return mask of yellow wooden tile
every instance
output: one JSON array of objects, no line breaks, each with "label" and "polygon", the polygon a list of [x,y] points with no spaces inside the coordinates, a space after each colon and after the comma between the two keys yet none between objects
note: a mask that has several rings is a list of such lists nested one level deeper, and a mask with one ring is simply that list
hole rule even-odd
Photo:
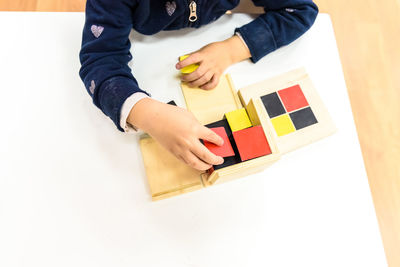
[{"label": "yellow wooden tile", "polygon": [[241,130],[247,128],[251,127],[252,125],[249,118],[245,108],[241,108],[227,113],[225,115],[228,122],[232,131],[232,132]]},{"label": "yellow wooden tile", "polygon": [[271,121],[278,136],[283,136],[295,131],[295,128],[288,114],[285,114],[271,119]]},{"label": "yellow wooden tile", "polygon": [[[199,64],[193,64],[188,66],[187,66],[181,69],[181,73],[186,74],[192,73],[194,71],[199,67]],[[190,55],[183,55],[185,56],[180,56],[179,60],[181,61],[187,58]]]}]

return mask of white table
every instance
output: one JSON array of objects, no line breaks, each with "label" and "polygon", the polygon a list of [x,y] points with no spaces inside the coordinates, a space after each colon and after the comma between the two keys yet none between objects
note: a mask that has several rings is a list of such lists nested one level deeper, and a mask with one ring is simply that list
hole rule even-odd
[{"label": "white table", "polygon": [[[245,62],[229,68],[237,88],[304,65],[340,130],[335,135],[284,156],[275,164],[263,172],[232,182],[157,202],[151,202],[136,136],[119,133],[108,119],[92,104],[78,76],[79,64],[78,58],[84,15],[80,13],[0,13],[0,66],[1,80],[0,115],[1,119],[0,146],[0,266],[97,266],[190,266],[275,266],[329,266],[370,267],[387,266],[344,81],[330,18],[321,14],[310,31],[291,45],[271,54],[256,64]],[[197,30],[163,33],[150,37],[133,33],[134,72],[142,87],[162,101],[176,100],[179,106],[184,104],[174,66],[178,56],[199,48],[209,42],[230,37],[234,28],[250,20],[247,15],[224,16],[215,23]]]}]

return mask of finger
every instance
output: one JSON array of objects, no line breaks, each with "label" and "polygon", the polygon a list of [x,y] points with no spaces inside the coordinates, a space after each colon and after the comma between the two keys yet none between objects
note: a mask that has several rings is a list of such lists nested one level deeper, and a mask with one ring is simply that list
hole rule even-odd
[{"label": "finger", "polygon": [[200,54],[195,52],[195,53],[189,55],[188,57],[181,61],[176,64],[176,67],[178,70],[187,66],[198,63],[202,61],[202,58]]},{"label": "finger", "polygon": [[194,81],[189,83],[188,85],[191,87],[196,87],[201,86],[206,84],[210,81],[213,76],[213,74],[210,70],[203,75],[203,76],[198,79]]},{"label": "finger", "polygon": [[201,86],[200,88],[205,90],[209,90],[213,89],[218,85],[220,77],[220,75],[216,74],[214,74],[210,81],[206,84]]},{"label": "finger", "polygon": [[201,160],[191,152],[190,151],[181,156],[184,160],[186,164],[195,169],[200,170],[207,170],[211,168],[213,166],[209,164],[208,164]]},{"label": "finger", "polygon": [[219,146],[221,146],[224,144],[224,140],[220,136],[210,129],[204,126],[201,131],[200,138],[207,141]]},{"label": "finger", "polygon": [[208,70],[208,69],[204,64],[200,64],[200,65],[196,70],[191,73],[182,75],[181,78],[183,81],[190,82],[194,81],[198,79],[204,75]]},{"label": "finger", "polygon": [[225,160],[221,157],[216,155],[211,152],[199,141],[198,142],[191,150],[194,155],[195,155],[204,162],[213,165],[219,165],[223,163],[224,161]]}]

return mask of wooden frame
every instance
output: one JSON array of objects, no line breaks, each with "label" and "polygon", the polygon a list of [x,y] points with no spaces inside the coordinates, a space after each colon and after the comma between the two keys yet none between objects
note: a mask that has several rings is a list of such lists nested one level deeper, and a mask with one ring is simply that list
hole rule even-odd
[{"label": "wooden frame", "polygon": [[270,125],[264,123],[260,117],[260,107],[256,107],[256,106],[252,99],[246,107],[248,114],[253,126],[260,125],[262,126],[266,137],[271,149],[271,154],[246,161],[219,169],[212,172],[207,179],[208,185],[211,185],[228,181],[251,174],[262,170],[276,161],[280,158],[280,153],[277,146],[275,138],[273,135],[271,135],[272,130]]},{"label": "wooden frame", "polygon": [[[299,68],[278,76],[250,85],[239,90],[238,94],[242,103],[248,103],[255,98],[259,100],[261,96],[286,88],[299,84],[318,122],[315,124],[296,131],[296,132],[279,137],[273,129],[272,134],[276,139],[278,147],[282,154],[289,152],[328,136],[332,134],[337,130],[332,119],[313,85],[309,76],[304,68]],[[269,125],[270,128],[273,127],[269,116],[260,99],[259,111],[260,117],[265,125]]]}]

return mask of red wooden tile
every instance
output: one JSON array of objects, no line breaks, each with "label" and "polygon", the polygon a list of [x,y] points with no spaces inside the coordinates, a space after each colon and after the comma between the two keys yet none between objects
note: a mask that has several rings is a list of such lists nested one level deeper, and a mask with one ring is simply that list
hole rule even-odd
[{"label": "red wooden tile", "polygon": [[218,146],[210,142],[204,140],[204,145],[213,153],[218,156],[224,157],[228,157],[236,155],[235,154],[224,127],[218,127],[214,128],[209,128],[212,130],[217,134],[224,140],[224,144],[222,146]]},{"label": "red wooden tile", "polygon": [[262,156],[267,155],[272,153],[270,147],[263,130],[260,125],[238,131],[233,133],[234,139],[237,147],[239,151],[240,157],[242,161],[255,158]]},{"label": "red wooden tile", "polygon": [[287,112],[289,112],[305,107],[309,105],[299,85],[296,85],[291,87],[278,91],[278,93],[285,107]]}]

